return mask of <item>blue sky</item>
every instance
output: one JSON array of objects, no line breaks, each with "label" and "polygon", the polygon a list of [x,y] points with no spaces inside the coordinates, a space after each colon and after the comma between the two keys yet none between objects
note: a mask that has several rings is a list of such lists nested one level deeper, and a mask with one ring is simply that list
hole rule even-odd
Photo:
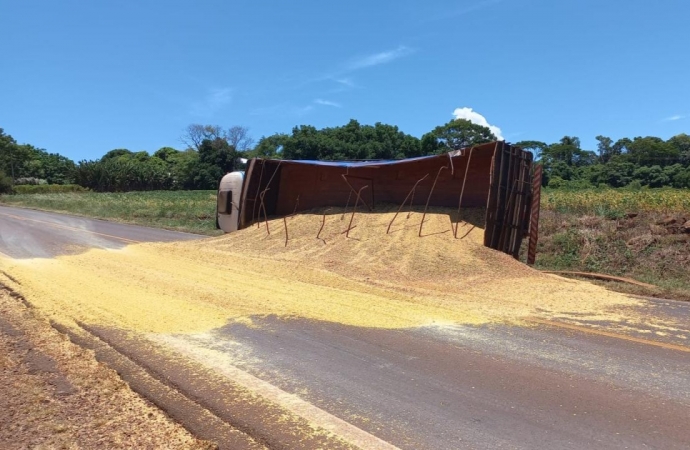
[{"label": "blue sky", "polygon": [[146,1],[0,0],[0,127],[17,139],[78,160],[97,158],[114,147],[153,151],[163,146],[182,147],[179,138],[188,123],[248,126],[255,139],[307,123],[319,127],[343,125],[352,117],[363,123],[387,122],[416,137],[451,119],[456,108],[471,108],[512,142],[528,139],[552,142],[567,134],[580,136],[584,147],[594,149],[596,134],[614,138],[653,135],[665,138],[690,130],[690,2],[686,0],[589,0],[325,1]]}]

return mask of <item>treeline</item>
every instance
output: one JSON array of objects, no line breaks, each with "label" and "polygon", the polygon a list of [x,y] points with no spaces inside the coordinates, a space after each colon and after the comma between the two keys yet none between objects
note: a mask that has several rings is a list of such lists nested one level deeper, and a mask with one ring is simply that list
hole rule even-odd
[{"label": "treeline", "polygon": [[556,188],[579,188],[595,186],[624,187],[638,187],[647,186],[653,188],[665,187],[690,188],[690,135],[680,134],[667,140],[656,137],[637,137],[633,139],[625,138],[614,141],[609,137],[597,136],[598,146],[597,151],[582,150],[578,137],[566,136],[558,142],[549,145],[538,141],[524,141],[516,144],[534,152],[544,166],[544,185]]},{"label": "treeline", "polygon": [[[121,149],[111,150],[99,159],[74,162],[63,156],[17,142],[0,128],[0,192],[8,192],[16,184],[76,184],[95,191],[169,190],[215,189],[220,178],[227,172],[244,168],[242,159],[256,157],[291,159],[343,160],[396,159],[436,154],[496,140],[490,129],[459,118],[439,126],[419,138],[404,133],[395,126],[383,124],[363,125],[353,120],[343,126],[320,129],[307,125],[296,126],[290,134],[277,134],[261,138],[255,146],[246,127],[235,126],[225,129],[218,126],[194,124],[186,128],[181,140],[187,149],[161,148],[152,154]],[[516,144],[532,152],[544,168],[544,185],[555,188],[616,187],[663,187],[690,188],[690,136],[681,134],[666,140],[655,137],[624,138],[617,141],[597,135],[598,147],[596,151],[582,149],[578,138],[566,136],[557,142],[549,144],[538,141],[523,141]]]},{"label": "treeline", "polygon": [[362,125],[354,119],[344,126],[320,129],[307,125],[294,127],[291,134],[278,134],[262,138],[251,154],[253,156],[288,159],[333,160],[398,159],[430,155],[496,140],[492,132],[486,127],[480,126],[463,119],[459,119],[435,128],[420,139],[402,132],[395,126],[378,123],[374,125]]},{"label": "treeline", "polygon": [[111,150],[98,160],[83,160],[76,164],[64,156],[53,154],[26,144],[17,144],[16,140],[0,129],[0,193],[13,191],[13,185],[42,184],[75,184],[95,191],[112,192],[155,190],[173,190],[216,189],[219,180],[226,172],[234,170],[239,159],[251,149],[252,142],[245,128],[233,127],[226,130],[216,126],[189,125],[182,140],[189,146],[185,151],[165,146],[151,154],[145,151],[135,152],[125,149]]},{"label": "treeline", "polygon": [[37,184],[41,183],[52,184],[67,184],[73,182],[73,177],[76,164],[68,158],[56,153],[51,153],[28,144],[18,144],[12,136],[4,133],[4,129],[0,128],[0,193],[10,191],[13,184]]}]

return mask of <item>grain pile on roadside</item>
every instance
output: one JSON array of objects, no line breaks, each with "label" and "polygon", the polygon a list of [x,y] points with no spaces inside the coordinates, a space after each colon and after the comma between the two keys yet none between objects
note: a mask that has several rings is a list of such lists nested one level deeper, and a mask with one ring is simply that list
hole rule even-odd
[{"label": "grain pile on roadside", "polygon": [[[76,256],[65,256],[50,260],[0,261],[0,267],[22,284],[13,286],[44,310],[64,321],[74,319],[150,332],[200,332],[221,326],[230,321],[271,314],[322,320],[357,326],[398,328],[447,323],[480,324],[490,322],[517,321],[527,316],[564,317],[571,315],[616,321],[618,307],[636,304],[634,300],[587,283],[540,274],[506,255],[483,247],[483,229],[468,223],[460,226],[457,239],[453,238],[448,210],[434,208],[427,215],[422,238],[418,236],[422,213],[400,214],[387,235],[386,230],[395,209],[379,209],[374,213],[357,213],[348,238],[343,233],[351,217],[336,209],[320,210],[287,218],[288,242],[285,246],[284,219],[270,220],[270,236],[263,224],[221,237],[180,243],[134,245],[121,250],[92,250]],[[468,222],[481,224],[482,211],[467,211]],[[324,212],[327,221],[317,240]]]},{"label": "grain pile on roadside", "polygon": [[56,332],[37,312],[27,309],[0,287],[0,449],[46,448],[132,448],[211,449],[210,444],[200,441],[132,391],[113,371],[98,363],[91,352],[70,343],[67,338]]}]

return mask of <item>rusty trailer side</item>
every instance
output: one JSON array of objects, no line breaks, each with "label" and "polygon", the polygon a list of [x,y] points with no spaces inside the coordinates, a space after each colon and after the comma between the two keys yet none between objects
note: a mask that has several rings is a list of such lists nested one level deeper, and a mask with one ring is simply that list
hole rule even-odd
[{"label": "rusty trailer side", "polygon": [[255,158],[249,162],[241,195],[239,228],[245,228],[272,216],[280,217],[303,211],[329,206],[342,207],[355,205],[356,192],[360,192],[359,205],[374,210],[379,203],[401,204],[408,199],[414,184],[413,200],[416,206],[428,205],[458,208],[461,217],[462,208],[487,207],[484,245],[517,257],[523,237],[527,234],[531,206],[532,154],[503,142],[494,142],[438,155],[392,161],[365,161],[359,162],[274,160]]}]

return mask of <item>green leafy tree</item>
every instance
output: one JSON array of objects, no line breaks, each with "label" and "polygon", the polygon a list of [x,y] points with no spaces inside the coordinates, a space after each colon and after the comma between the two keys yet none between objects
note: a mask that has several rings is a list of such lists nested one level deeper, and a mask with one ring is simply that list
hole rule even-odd
[{"label": "green leafy tree", "polygon": [[180,166],[176,173],[176,183],[186,189],[215,189],[223,175],[227,173],[235,170],[239,153],[236,149],[229,145],[225,139],[221,138],[217,138],[213,140],[204,139],[199,146],[198,152],[185,152],[183,159],[177,161]]},{"label": "green leafy tree", "polygon": [[686,167],[683,171],[680,171],[675,174],[672,179],[673,187],[680,188],[690,188],[690,167]]},{"label": "green leafy tree", "polygon": [[115,192],[120,192],[136,190],[144,191],[149,190],[164,190],[173,188],[173,180],[170,169],[164,160],[149,156],[147,152],[139,152],[135,153],[121,149],[109,152],[98,161],[81,161],[75,170],[75,179],[78,184],[96,191]]},{"label": "green leafy tree", "polygon": [[41,178],[45,179],[48,184],[70,184],[74,182],[74,173],[77,165],[70,159],[56,153],[48,153],[44,151],[41,151],[37,158],[40,163],[41,173]]},{"label": "green leafy tree", "polygon": [[189,190],[197,189],[197,184],[198,179],[195,179],[199,170],[199,155],[197,151],[189,149],[176,155],[172,167],[173,188]]},{"label": "green leafy tree", "polygon": [[682,188],[686,187],[684,184],[682,175],[684,174],[685,170],[684,166],[679,163],[669,166],[663,167],[663,173],[664,177],[668,180],[666,184],[672,186],[676,188]]},{"label": "green leafy tree", "polygon": [[171,147],[162,147],[153,154],[152,156],[166,162],[172,163],[180,152],[180,151]]},{"label": "green leafy tree", "polygon": [[342,127],[326,128],[319,130],[312,126],[304,125],[293,128],[291,135],[276,137],[275,140],[266,144],[275,148],[277,144],[282,145],[281,157],[285,159],[338,160],[395,159],[422,155],[419,139],[401,132],[397,127],[379,123],[373,125],[362,125],[354,119]]},{"label": "green leafy tree", "polygon": [[0,169],[11,176],[12,180],[21,176],[20,168],[29,160],[29,150],[24,146],[18,145],[14,138],[10,135],[4,133],[4,129],[0,128]]},{"label": "green leafy tree", "polygon": [[611,159],[612,156],[616,155],[614,148],[614,144],[611,138],[600,135],[595,137],[598,143],[599,162],[606,163]]},{"label": "green leafy tree", "polygon": [[671,137],[667,142],[670,145],[678,152],[680,163],[687,165],[690,164],[690,136],[684,133]]},{"label": "green leafy tree", "polygon": [[635,169],[635,165],[620,157],[613,157],[608,163],[603,166],[598,182],[614,187],[625,187],[633,181],[633,173]]},{"label": "green leafy tree", "polygon": [[614,143],[612,147],[613,155],[620,155],[627,154],[629,146],[632,141],[628,138],[621,138]]},{"label": "green leafy tree", "polygon": [[116,149],[109,151],[101,157],[101,161],[106,161],[106,160],[120,157],[125,156],[130,157],[133,153],[133,152],[127,149]]},{"label": "green leafy tree", "polygon": [[254,157],[276,159],[281,159],[284,145],[290,137],[286,134],[279,133],[271,136],[261,138],[255,148],[247,153],[248,158]]},{"label": "green leafy tree", "polygon": [[657,137],[637,137],[627,145],[628,152],[627,153],[629,160],[640,166],[649,166],[658,165],[662,166],[674,164],[680,160],[680,153],[679,149]]},{"label": "green leafy tree", "polygon": [[8,176],[1,170],[0,171],[0,194],[4,194],[11,193],[13,188],[13,180]]},{"label": "green leafy tree", "polygon": [[644,185],[654,188],[658,188],[663,186],[669,184],[670,180],[669,176],[664,171],[661,166],[655,165],[650,167],[646,166],[640,167],[635,170],[633,174],[633,178],[640,181]]},{"label": "green leafy tree", "polygon": [[497,140],[495,136],[488,127],[475,124],[465,119],[455,119],[444,125],[437,127],[429,133],[437,140],[439,146],[436,153],[453,150],[457,150],[468,147]]}]

